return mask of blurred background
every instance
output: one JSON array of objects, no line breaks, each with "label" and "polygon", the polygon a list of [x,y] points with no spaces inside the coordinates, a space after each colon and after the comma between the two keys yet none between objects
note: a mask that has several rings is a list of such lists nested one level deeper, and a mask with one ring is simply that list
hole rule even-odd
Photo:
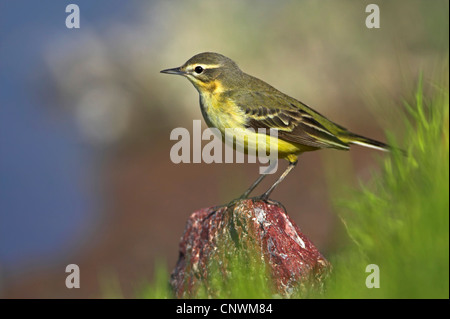
[{"label": "blurred background", "polygon": [[[244,71],[262,79],[284,92],[304,102],[329,118],[355,132],[380,140],[386,140],[385,131],[392,132],[401,142],[402,130],[396,123],[395,113],[414,89],[421,70],[426,81],[448,57],[449,15],[448,1],[354,1],[348,0],[330,1],[117,1],[0,1],[0,298],[75,298],[132,297],[147,283],[152,281],[155,263],[161,261],[172,271],[178,256],[178,243],[189,215],[197,209],[226,203],[241,194],[257,177],[259,164],[173,164],[170,160],[170,131],[179,126],[192,131],[192,120],[201,118],[197,92],[186,79],[159,74],[159,70],[179,66],[195,54],[206,51],[219,52],[235,60]],[[330,189],[338,183],[344,188],[356,187],[373,175],[383,154],[355,146],[350,153],[327,150],[303,155],[296,169],[271,197],[283,203],[294,220],[325,256],[338,251],[344,228],[334,212]],[[81,269],[81,289],[66,289],[65,266],[74,263]],[[365,8],[370,3],[379,4],[381,18],[381,29],[367,29]],[[71,2],[80,6],[80,29],[66,29],[66,6]],[[275,179],[270,177],[254,193],[262,193]],[[280,171],[287,163],[280,163]]]}]

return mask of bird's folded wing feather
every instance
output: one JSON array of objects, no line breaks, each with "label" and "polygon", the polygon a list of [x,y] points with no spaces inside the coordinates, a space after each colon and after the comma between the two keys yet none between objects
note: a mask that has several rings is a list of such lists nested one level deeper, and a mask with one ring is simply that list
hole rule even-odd
[{"label": "bird's folded wing feather", "polygon": [[[348,144],[342,141],[334,134],[313,117],[312,112],[307,112],[307,110],[312,110],[300,102],[288,97],[281,93],[277,94],[273,92],[246,92],[233,97],[236,103],[245,113],[248,119],[247,123],[247,127],[257,130],[259,128],[272,129],[277,129],[279,138],[286,141],[318,148],[326,148],[349,149]],[[316,117],[321,115],[315,112]],[[268,130],[265,134],[270,134]]]}]

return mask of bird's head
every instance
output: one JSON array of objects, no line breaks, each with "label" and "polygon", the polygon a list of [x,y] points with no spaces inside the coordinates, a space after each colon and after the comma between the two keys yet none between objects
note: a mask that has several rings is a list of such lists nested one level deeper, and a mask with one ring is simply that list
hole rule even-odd
[{"label": "bird's head", "polygon": [[233,86],[240,77],[242,72],[234,61],[218,53],[205,52],[196,55],[191,58],[180,67],[162,70],[161,73],[180,75],[182,75],[189,79],[190,81],[200,93],[208,92],[212,93]]}]

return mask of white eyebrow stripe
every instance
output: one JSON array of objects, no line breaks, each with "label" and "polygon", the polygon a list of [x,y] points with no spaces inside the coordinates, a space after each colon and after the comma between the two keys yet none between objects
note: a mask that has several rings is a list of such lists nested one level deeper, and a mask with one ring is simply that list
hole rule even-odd
[{"label": "white eyebrow stripe", "polygon": [[193,64],[195,65],[191,65],[193,66],[189,68],[192,69],[194,69],[199,66],[203,68],[204,69],[212,69],[221,67],[221,65],[217,64]]}]

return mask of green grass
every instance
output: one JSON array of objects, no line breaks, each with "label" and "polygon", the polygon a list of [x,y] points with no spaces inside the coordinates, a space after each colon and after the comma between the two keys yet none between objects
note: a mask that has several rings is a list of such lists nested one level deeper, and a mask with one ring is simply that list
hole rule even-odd
[{"label": "green grass", "polygon": [[[413,103],[405,103],[406,113],[404,119],[406,128],[405,141],[407,157],[397,152],[384,160],[382,172],[370,182],[370,186],[361,185],[361,189],[353,194],[350,199],[340,202],[340,217],[351,240],[347,248],[331,259],[335,268],[326,293],[323,297],[330,298],[449,298],[449,131],[448,127],[449,109],[448,82],[444,80],[440,85],[434,87],[428,98],[424,97],[422,81],[420,79]],[[367,289],[364,281],[369,274],[364,272],[368,264],[377,264],[380,270],[380,288]]]},{"label": "green grass", "polygon": [[[327,256],[333,265],[333,272],[326,284],[326,293],[311,296],[317,298],[449,298],[449,104],[448,83],[447,77],[437,85],[424,85],[420,79],[414,98],[410,103],[405,102],[405,112],[402,116],[405,128],[403,145],[408,156],[396,151],[385,158],[381,164],[383,170],[369,182],[350,194],[349,198],[338,201],[337,210],[346,230],[342,240],[346,245],[332,256]],[[214,277],[209,285],[215,288],[213,297],[222,298],[260,298],[274,297],[267,293],[270,284],[264,281],[264,276],[255,275],[254,267],[238,267],[242,262],[231,263],[233,280],[223,281],[219,275]],[[146,298],[172,298],[167,284],[169,277],[167,271],[160,266],[156,271],[155,280],[138,296]],[[380,288],[366,288],[366,279],[369,274],[364,271],[369,263],[378,265],[380,272]],[[208,297],[207,289],[203,287],[195,297]],[[425,95],[423,90],[424,86],[432,88]],[[392,137],[390,143],[395,144]]]}]

